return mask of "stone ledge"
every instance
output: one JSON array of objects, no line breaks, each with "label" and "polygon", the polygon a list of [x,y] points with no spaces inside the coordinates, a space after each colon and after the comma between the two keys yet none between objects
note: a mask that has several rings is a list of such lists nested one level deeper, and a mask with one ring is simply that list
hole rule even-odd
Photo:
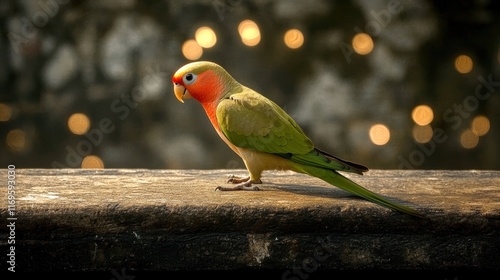
[{"label": "stone ledge", "polygon": [[[401,203],[414,207],[426,215],[427,219],[420,219],[387,209],[353,196],[318,179],[290,172],[268,172],[263,175],[264,184],[258,192],[217,192],[213,189],[224,182],[229,174],[246,175],[246,170],[148,170],[16,169],[16,271],[107,271],[125,268],[131,271],[185,271],[192,270],[215,271],[266,270],[278,271],[286,279],[301,279],[319,269],[340,271],[359,270],[395,271],[500,270],[500,171],[430,171],[372,170],[364,176],[348,175],[354,180],[369,189]],[[9,252],[8,232],[2,230],[0,238],[1,252]],[[7,218],[7,201],[2,198],[0,214]],[[8,174],[4,168],[0,174]]]}]

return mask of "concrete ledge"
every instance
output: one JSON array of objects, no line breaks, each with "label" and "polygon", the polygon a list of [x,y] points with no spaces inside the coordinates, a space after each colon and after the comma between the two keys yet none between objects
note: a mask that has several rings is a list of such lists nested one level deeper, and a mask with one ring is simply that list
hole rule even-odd
[{"label": "concrete ledge", "polygon": [[[126,269],[130,271],[177,271],[196,270],[211,271],[268,270],[277,271],[285,279],[300,279],[322,270],[378,270],[387,271],[500,270],[500,171],[417,171],[373,170],[362,176],[349,176],[358,183],[393,200],[416,208],[429,218],[421,219],[395,212],[355,197],[318,179],[290,172],[268,172],[264,174],[264,183],[259,192],[216,192],[213,188],[224,183],[229,174],[246,175],[245,170],[146,170],[16,169],[15,246],[16,271],[105,271]],[[1,231],[0,252],[9,252],[9,232]],[[0,200],[0,213],[7,225],[8,207],[6,198]],[[7,179],[7,169],[0,172]]]}]

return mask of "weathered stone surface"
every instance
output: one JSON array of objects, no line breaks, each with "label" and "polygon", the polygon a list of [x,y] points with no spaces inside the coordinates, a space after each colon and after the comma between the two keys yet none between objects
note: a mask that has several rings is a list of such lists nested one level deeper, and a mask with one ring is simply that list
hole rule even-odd
[{"label": "weathered stone surface", "polygon": [[[500,270],[500,171],[421,171],[373,170],[362,176],[348,175],[362,185],[395,201],[414,207],[426,215],[426,220],[395,212],[355,197],[316,178],[288,172],[269,172],[264,174],[264,183],[257,192],[214,192],[215,187],[224,183],[229,174],[245,175],[246,170],[147,170],[17,169],[16,174],[16,268],[20,271],[106,271],[125,268],[138,271],[226,270],[259,269],[281,271],[286,279],[303,278],[294,267],[307,274],[319,270]],[[0,242],[1,252],[8,252],[8,232],[2,231]],[[2,217],[7,217],[7,201],[2,198],[0,210]]]}]

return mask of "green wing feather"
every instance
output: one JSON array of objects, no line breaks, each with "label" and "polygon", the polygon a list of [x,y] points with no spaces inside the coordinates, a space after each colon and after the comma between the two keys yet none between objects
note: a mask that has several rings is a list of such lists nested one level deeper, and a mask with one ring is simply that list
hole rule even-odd
[{"label": "green wing feather", "polygon": [[242,92],[233,94],[228,96],[219,103],[216,113],[220,127],[225,136],[235,145],[239,147],[277,155],[283,157],[300,164],[308,165],[322,168],[352,172],[361,174],[369,169],[361,165],[346,161],[315,148],[311,141],[297,124],[288,114],[272,101],[248,88],[244,88]]},{"label": "green wing feather", "polygon": [[220,102],[217,108],[217,118],[222,131],[231,142],[237,146],[268,153],[286,153],[301,154],[306,153],[315,148],[313,144],[291,117],[283,111],[280,107],[270,100],[259,94],[245,87],[243,92],[230,95],[230,96]]}]

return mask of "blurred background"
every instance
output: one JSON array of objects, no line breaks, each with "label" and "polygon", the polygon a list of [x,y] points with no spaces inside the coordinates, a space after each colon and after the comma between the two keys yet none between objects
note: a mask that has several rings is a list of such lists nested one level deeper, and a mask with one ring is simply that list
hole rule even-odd
[{"label": "blurred background", "polygon": [[181,65],[198,60],[209,60],[220,64],[240,82],[267,96],[288,111],[318,147],[346,159],[364,164],[373,169],[500,169],[500,1],[457,1],[358,0],[354,1],[301,0],[203,0],[169,1],[107,0],[99,1],[44,0],[0,1],[0,169],[12,164],[19,168],[200,168],[244,168],[243,163],[218,137],[200,105],[192,99],[180,104],[173,95],[171,76]]}]

